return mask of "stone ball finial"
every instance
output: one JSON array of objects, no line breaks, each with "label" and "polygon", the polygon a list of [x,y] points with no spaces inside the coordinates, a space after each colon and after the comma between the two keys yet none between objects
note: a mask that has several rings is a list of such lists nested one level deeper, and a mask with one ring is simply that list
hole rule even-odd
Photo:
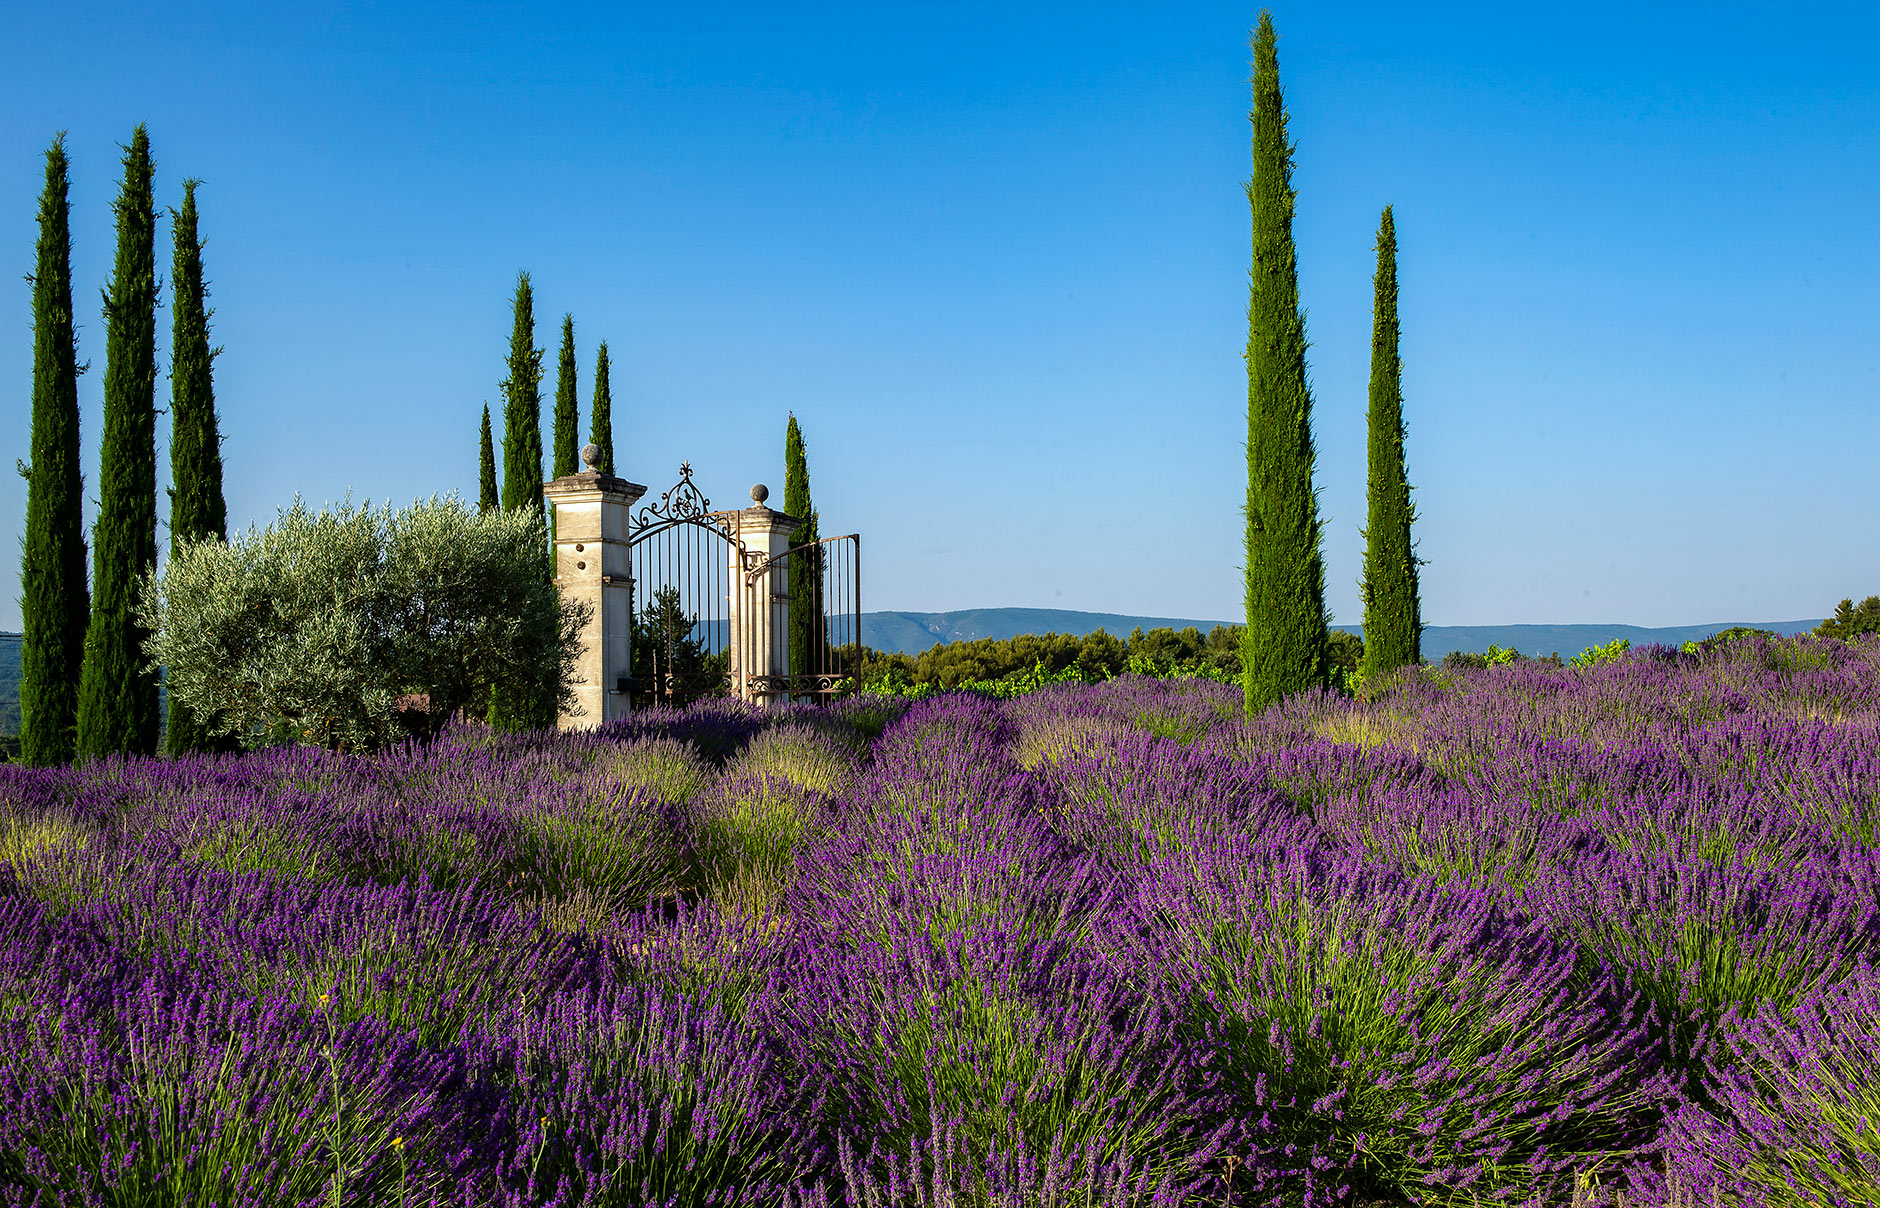
[{"label": "stone ball finial", "polygon": [[750,492],[750,496],[754,503],[761,505],[764,504],[768,497],[768,489],[765,485],[760,483],[753,486]]},{"label": "stone ball finial", "polygon": [[596,444],[591,443],[584,445],[580,452],[581,459],[590,471],[597,470],[601,454],[601,448]]}]

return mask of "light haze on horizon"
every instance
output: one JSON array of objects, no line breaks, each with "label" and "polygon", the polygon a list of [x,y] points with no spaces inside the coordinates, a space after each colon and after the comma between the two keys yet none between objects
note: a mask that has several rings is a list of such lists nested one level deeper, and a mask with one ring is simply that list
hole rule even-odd
[{"label": "light haze on horizon", "polygon": [[[1007,606],[1226,619],[1240,615],[1248,220],[1248,35],[1257,5],[747,5],[188,5],[133,12],[83,1],[11,10],[0,116],[0,424],[6,460],[27,456],[32,345],[29,285],[45,147],[68,130],[86,488],[95,498],[105,348],[98,296],[110,273],[121,145],[140,120],[150,126],[159,207],[179,205],[183,177],[198,176],[231,528],[266,522],[287,502],[475,493],[477,419],[486,400],[498,422],[516,271],[532,273],[548,426],[561,313],[575,315],[584,441],[597,342],[611,346],[618,469],[658,495],[688,459],[714,503],[735,506],[757,480],[781,494],[784,420],[801,420],[823,532],[863,532],[864,608],[929,612]],[[1314,398],[1328,599],[1337,623],[1358,624],[1374,234],[1385,203],[1398,224],[1408,452],[1429,625],[1620,622],[1647,626],[1826,616],[1841,597],[1880,593],[1879,275],[1880,16],[1865,6],[1821,6],[1796,19],[1738,5],[1534,9],[1318,4],[1274,7],[1299,190],[1296,229]],[[19,628],[18,553],[0,559],[0,629]],[[0,486],[0,532],[22,531],[26,484],[11,473]],[[169,365],[168,291],[158,316],[159,366]],[[170,224],[159,220],[158,264],[168,278]]]}]

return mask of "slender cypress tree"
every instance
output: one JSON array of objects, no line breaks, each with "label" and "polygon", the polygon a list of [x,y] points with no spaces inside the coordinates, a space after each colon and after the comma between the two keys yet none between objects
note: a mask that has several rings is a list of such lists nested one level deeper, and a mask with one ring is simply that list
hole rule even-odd
[{"label": "slender cypress tree", "polygon": [[487,403],[483,405],[480,435],[479,466],[479,513],[486,513],[497,509],[500,504],[497,485],[490,411]]},{"label": "slender cypress tree", "polygon": [[543,351],[533,345],[533,312],[531,283],[527,271],[520,272],[513,301],[514,319],[508,359],[508,377],[500,384],[505,401],[505,427],[503,450],[502,508],[506,511],[542,504],[542,450],[540,403]]},{"label": "slender cypress tree", "polygon": [[85,567],[76,350],[71,286],[68,164],[62,132],[46,151],[46,178],[38,215],[39,233],[33,278],[34,350],[30,447],[31,465],[20,467],[29,484],[21,570],[23,631],[20,691],[22,758],[31,765],[68,763],[74,758],[80,678],[89,607]]},{"label": "slender cypress tree", "polygon": [[[195,194],[198,180],[185,180],[182,207],[172,212],[174,251],[173,269],[172,434],[170,457],[173,481],[171,492],[171,534],[173,543],[210,538],[226,541],[226,517],[219,429],[213,391],[212,361],[221,351],[210,346],[208,321],[213,312],[207,308]],[[181,703],[172,699],[165,731],[165,750],[174,755],[221,745],[210,740],[206,727]]]},{"label": "slender cypress tree", "polygon": [[615,473],[612,424],[611,419],[611,369],[607,344],[602,340],[598,350],[591,418],[590,442],[599,447],[600,453],[596,468],[599,472],[611,475]]},{"label": "slender cypress tree", "polygon": [[155,313],[158,297],[154,250],[153,168],[146,128],[139,124],[124,157],[124,179],[116,205],[117,243],[113,280],[105,295],[106,351],[99,513],[94,535],[93,605],[86,637],[77,726],[77,756],[95,758],[118,752],[149,754],[156,750],[160,724],[156,675],[144,666],[146,633],[132,612],[138,578],[156,564],[155,405]]},{"label": "slender cypress tree", "polygon": [[1295,193],[1291,180],[1293,146],[1288,141],[1271,12],[1262,11],[1253,43],[1252,176],[1247,188],[1253,226],[1247,361],[1249,382],[1245,559],[1245,628],[1241,645],[1245,707],[1255,713],[1286,695],[1326,683],[1327,624],[1316,495],[1312,480],[1315,456],[1306,365],[1307,339],[1298,296],[1296,251],[1292,233]]},{"label": "slender cypress tree", "polygon": [[558,377],[553,432],[553,478],[577,473],[580,468],[576,368],[572,314],[564,314],[558,366]]},{"label": "slender cypress tree", "polygon": [[[504,512],[535,506],[546,529],[542,473],[543,454],[540,407],[543,351],[534,346],[532,287],[527,271],[519,274],[513,300],[514,320],[507,364],[509,376],[500,384],[505,402],[501,504]],[[492,695],[488,717],[494,727],[502,730],[535,728],[554,724],[553,700],[520,698],[499,690]],[[545,540],[543,548],[543,574],[553,577],[554,571]]]},{"label": "slender cypress tree", "polygon": [[[792,557],[790,566],[789,669],[792,676],[812,674],[817,670],[825,637],[822,613],[820,549],[811,548]],[[805,448],[799,425],[792,412],[786,430],[784,512],[803,522],[791,539],[793,546],[813,546],[818,539],[816,513],[812,503]]]},{"label": "slender cypress tree", "polygon": [[1394,219],[1390,206],[1383,210],[1377,241],[1373,338],[1368,419],[1368,508],[1365,557],[1361,591],[1364,607],[1363,673],[1367,679],[1420,660],[1421,625],[1417,562],[1411,536],[1414,511],[1405,465]]}]

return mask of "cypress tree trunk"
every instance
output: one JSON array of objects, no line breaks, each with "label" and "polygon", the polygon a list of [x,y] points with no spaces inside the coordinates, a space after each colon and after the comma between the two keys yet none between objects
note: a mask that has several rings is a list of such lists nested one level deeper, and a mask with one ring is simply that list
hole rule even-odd
[{"label": "cypress tree trunk", "polygon": [[1365,561],[1361,589],[1364,606],[1364,652],[1361,670],[1367,679],[1420,660],[1421,625],[1417,562],[1411,537],[1414,512],[1405,466],[1394,220],[1390,206],[1383,210],[1377,241],[1373,338],[1368,419],[1368,506]]},{"label": "cypress tree trunk", "polygon": [[155,448],[155,314],[157,294],[154,254],[153,171],[146,128],[139,124],[123,160],[125,175],[115,208],[118,228],[114,274],[105,298],[106,354],[99,513],[94,538],[93,605],[86,637],[78,712],[77,755],[92,759],[119,752],[153,754],[159,735],[157,679],[144,665],[146,633],[136,620],[132,608],[139,578],[156,563]]},{"label": "cypress tree trunk", "polygon": [[[170,457],[173,481],[171,532],[173,544],[204,539],[227,540],[219,428],[213,392],[212,362],[221,350],[210,347],[207,309],[195,195],[197,180],[185,180],[182,207],[172,213],[174,252],[172,283],[173,294],[172,407],[173,430]],[[211,739],[202,721],[172,697],[165,733],[165,750],[174,755],[226,745]]]},{"label": "cypress tree trunk", "polygon": [[533,346],[533,314],[531,281],[526,271],[520,273],[513,301],[514,321],[507,364],[508,376],[501,385],[505,403],[505,431],[503,443],[503,477],[501,505],[506,512],[542,502],[542,450],[540,404],[542,350]]},{"label": "cypress tree trunk", "polygon": [[70,762],[74,758],[80,678],[90,601],[85,571],[76,350],[71,286],[68,165],[62,133],[46,151],[46,176],[38,217],[39,230],[33,286],[34,343],[30,467],[21,467],[29,482],[21,571],[23,634],[20,690],[22,759],[40,766]]},{"label": "cypress tree trunk", "polygon": [[598,350],[593,401],[591,411],[591,424],[590,441],[600,449],[600,456],[595,469],[602,473],[615,474],[612,424],[611,419],[611,371],[607,344],[602,340]]},{"label": "cypress tree trunk", "polygon": [[[792,676],[813,674],[820,669],[821,648],[826,638],[822,613],[820,549],[809,549],[792,557],[790,566],[789,671]],[[805,450],[800,428],[792,412],[787,425],[785,456],[786,466],[784,512],[804,522],[791,539],[793,546],[813,545],[818,539],[817,520],[811,497]]]},{"label": "cypress tree trunk", "polygon": [[553,478],[574,474],[580,471],[576,369],[572,315],[566,313],[563,320],[553,432]]},{"label": "cypress tree trunk", "polygon": [[500,507],[496,475],[490,410],[486,402],[482,414],[480,434],[479,465],[479,513],[487,513]]},{"label": "cypress tree trunk", "polygon": [[1241,646],[1245,706],[1251,714],[1291,694],[1326,683],[1324,578],[1313,476],[1315,453],[1310,423],[1311,399],[1306,374],[1306,337],[1298,297],[1296,254],[1292,233],[1295,192],[1290,180],[1292,164],[1271,12],[1262,12],[1253,43],[1252,178],[1247,187],[1253,225],[1247,361],[1249,380],[1245,562],[1246,625]]}]

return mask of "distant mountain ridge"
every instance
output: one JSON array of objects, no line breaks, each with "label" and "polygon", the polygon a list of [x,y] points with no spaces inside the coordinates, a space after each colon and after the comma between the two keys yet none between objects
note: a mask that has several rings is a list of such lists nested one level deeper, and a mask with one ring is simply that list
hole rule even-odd
[{"label": "distant mountain ridge", "polygon": [[[1020,634],[1061,633],[1082,636],[1100,628],[1122,638],[1133,629],[1194,627],[1205,633],[1223,621],[1027,608],[986,608],[937,613],[887,611],[862,614],[863,643],[876,649],[916,655],[937,644],[984,639],[1007,640]],[[1698,625],[1647,627],[1617,624],[1461,626],[1425,626],[1420,653],[1427,659],[1439,659],[1453,651],[1482,652],[1492,645],[1534,656],[1557,652],[1566,656],[1625,637],[1634,647],[1655,643],[1680,645],[1737,625],[1768,629],[1786,635],[1812,630],[1821,619],[1784,621],[1725,621]],[[1362,626],[1342,625],[1335,627],[1362,634]]]}]

